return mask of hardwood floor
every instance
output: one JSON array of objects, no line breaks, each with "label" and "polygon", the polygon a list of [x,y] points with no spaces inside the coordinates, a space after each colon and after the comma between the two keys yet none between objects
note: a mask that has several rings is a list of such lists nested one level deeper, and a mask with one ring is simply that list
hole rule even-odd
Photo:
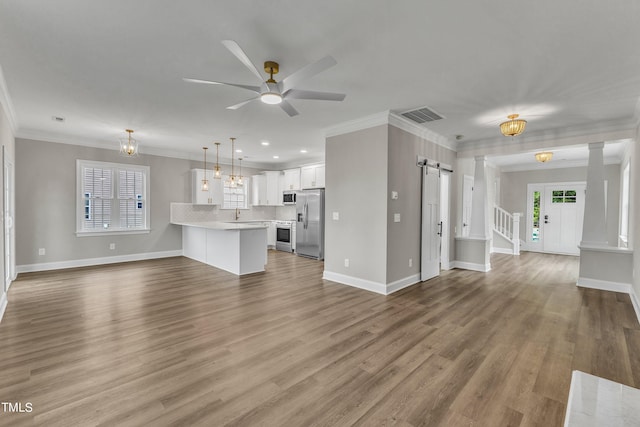
[{"label": "hardwood floor", "polygon": [[322,280],[321,263],[270,250],[268,272],[240,278],[184,257],[51,272],[22,274],[10,289],[8,309],[0,326],[0,402],[32,402],[32,413],[0,413],[0,425],[118,425],[343,426],[347,425],[542,426],[562,425],[572,370],[576,369],[635,387],[640,387],[640,329],[628,295],[576,288],[578,258],[527,253],[518,256],[494,255],[490,274],[453,269],[436,278],[387,297]]}]

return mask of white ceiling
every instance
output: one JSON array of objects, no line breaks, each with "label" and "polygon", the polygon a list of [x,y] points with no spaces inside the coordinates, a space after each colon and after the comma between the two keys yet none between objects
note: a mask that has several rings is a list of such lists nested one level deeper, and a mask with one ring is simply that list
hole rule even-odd
[{"label": "white ceiling", "polygon": [[[3,0],[0,4],[0,62],[15,112],[19,135],[114,146],[124,128],[133,128],[145,152],[177,152],[199,158],[202,146],[223,141],[223,154],[228,156],[230,136],[237,136],[237,145],[252,162],[277,164],[310,161],[323,157],[325,128],[387,110],[398,112],[427,105],[446,118],[427,127],[452,140],[459,134],[465,144],[501,137],[497,125],[515,111],[528,121],[527,133],[608,122],[633,122],[640,93],[640,1],[556,0],[411,1],[391,2],[386,0],[318,1],[157,1]],[[255,78],[219,41],[235,39],[258,67],[267,59],[281,63],[277,80],[327,55],[333,55],[338,65],[299,85],[303,89],[347,93],[344,102],[292,100],[301,115],[290,118],[280,108],[255,102],[235,111],[224,109],[252,95],[239,88],[183,83],[183,76],[255,85]],[[66,118],[64,123],[53,122],[52,115]],[[259,143],[264,140],[271,142],[268,148]]]}]

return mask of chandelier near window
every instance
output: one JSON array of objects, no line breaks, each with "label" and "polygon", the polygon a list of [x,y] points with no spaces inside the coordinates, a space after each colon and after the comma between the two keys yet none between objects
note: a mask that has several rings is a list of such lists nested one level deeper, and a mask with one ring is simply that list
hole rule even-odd
[{"label": "chandelier near window", "polygon": [[511,136],[511,137],[519,135],[523,133],[525,129],[527,122],[522,119],[518,119],[519,114],[512,114],[507,117],[511,119],[500,124],[500,128],[501,132],[504,136]]},{"label": "chandelier near window", "polygon": [[128,133],[128,136],[124,138],[120,138],[120,154],[124,156],[131,157],[136,157],[139,155],[138,144],[136,140],[132,138],[131,134],[135,131],[127,128],[125,131]]}]

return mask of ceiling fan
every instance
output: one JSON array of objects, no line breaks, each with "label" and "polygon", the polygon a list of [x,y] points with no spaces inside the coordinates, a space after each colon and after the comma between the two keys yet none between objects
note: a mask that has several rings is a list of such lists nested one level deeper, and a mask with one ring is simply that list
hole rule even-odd
[{"label": "ceiling fan", "polygon": [[273,79],[273,75],[279,73],[279,63],[272,61],[264,61],[264,71],[269,74],[269,79],[263,81],[263,77],[255,66],[237,43],[232,40],[223,40],[222,44],[246,66],[262,83],[258,86],[186,78],[182,79],[187,82],[195,83],[234,86],[254,92],[258,95],[226,108],[234,110],[258,99],[267,104],[277,104],[291,117],[298,115],[298,111],[287,101],[293,99],[321,100],[330,101],[342,101],[346,95],[337,93],[310,91],[295,88],[299,83],[333,66],[337,63],[333,57],[327,56],[313,63],[308,65],[278,82]]}]

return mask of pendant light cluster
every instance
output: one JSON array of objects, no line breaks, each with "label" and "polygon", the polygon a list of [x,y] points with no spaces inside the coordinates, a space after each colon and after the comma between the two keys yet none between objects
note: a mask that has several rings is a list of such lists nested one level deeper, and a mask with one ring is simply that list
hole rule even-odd
[{"label": "pendant light cluster", "polygon": [[[242,174],[242,157],[238,158],[240,165],[239,175],[235,175],[235,165],[234,161],[235,143],[236,138],[232,137],[231,139],[231,172],[225,182],[226,185],[232,188],[241,187],[244,185],[244,180]],[[219,164],[219,150],[221,143],[219,142],[214,142],[216,149],[216,161],[213,170],[213,179],[222,179],[222,171]],[[206,157],[208,147],[203,147],[204,153],[204,166],[205,174],[201,187],[202,191],[209,191],[209,182],[207,178]]]}]

